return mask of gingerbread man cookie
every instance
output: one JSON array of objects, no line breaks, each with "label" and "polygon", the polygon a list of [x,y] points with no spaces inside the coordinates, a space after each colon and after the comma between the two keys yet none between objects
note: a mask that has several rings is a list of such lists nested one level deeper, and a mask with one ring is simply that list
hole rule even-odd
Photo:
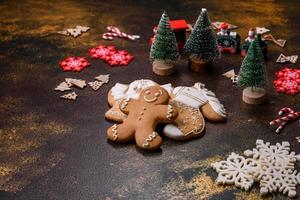
[{"label": "gingerbread man cookie", "polygon": [[155,132],[156,125],[159,123],[170,123],[177,117],[178,113],[173,107],[174,106],[168,104],[169,100],[169,95],[167,91],[163,88],[159,86],[151,86],[141,92],[138,100],[132,99],[125,99],[120,103],[120,107],[121,111],[128,115],[126,119],[125,118],[121,124],[116,124],[111,127],[107,130],[107,135],[108,139],[117,142],[126,142],[131,140],[135,138],[137,146],[143,149],[148,150],[155,150],[159,148],[162,142],[162,140],[158,133]]},{"label": "gingerbread man cookie", "polygon": [[[119,106],[120,102],[124,99],[130,98],[135,99],[137,100],[142,90],[147,88],[151,86],[158,85],[158,84],[150,80],[146,80],[143,79],[134,81],[128,85],[124,84],[117,83],[114,87],[112,87],[108,94],[108,102],[111,107],[105,114],[105,118],[114,121],[119,122],[121,122],[128,116],[122,112],[119,108]],[[170,94],[173,88],[171,84],[167,84],[160,86],[167,90]]]},{"label": "gingerbread man cookie", "polygon": [[175,124],[170,124],[166,125],[163,131],[166,136],[175,140],[186,140],[191,138],[200,137],[204,133],[205,125],[205,121],[203,115],[207,118],[214,121],[220,121],[226,118],[226,114],[225,110],[223,106],[218,100],[213,93],[205,88],[204,84],[200,83],[196,83],[193,87],[177,87],[173,90],[171,95],[172,97],[170,103],[174,108],[178,110],[179,114],[175,121]]}]

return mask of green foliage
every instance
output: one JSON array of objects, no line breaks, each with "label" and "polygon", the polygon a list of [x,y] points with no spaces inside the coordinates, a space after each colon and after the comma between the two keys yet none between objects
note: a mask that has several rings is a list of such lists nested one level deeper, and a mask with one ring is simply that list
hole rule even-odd
[{"label": "green foliage", "polygon": [[194,28],[186,43],[184,47],[185,52],[187,53],[194,54],[198,57],[202,59],[214,59],[214,58],[219,56],[220,55],[217,44],[216,38],[213,31],[211,27],[211,23],[207,12],[206,9],[202,9],[202,10],[194,26]]},{"label": "green foliage", "polygon": [[166,62],[176,62],[178,61],[180,57],[176,39],[175,34],[170,26],[169,19],[169,18],[166,13],[167,12],[164,12],[161,17],[158,27],[157,33],[155,36],[153,44],[151,45],[150,56],[150,60],[153,61],[156,59],[158,60],[162,60]]},{"label": "green foliage", "polygon": [[247,55],[244,59],[239,73],[238,84],[243,87],[264,87],[266,84],[266,66],[260,43],[263,41],[261,41],[261,37],[259,34],[256,39],[250,44]]}]

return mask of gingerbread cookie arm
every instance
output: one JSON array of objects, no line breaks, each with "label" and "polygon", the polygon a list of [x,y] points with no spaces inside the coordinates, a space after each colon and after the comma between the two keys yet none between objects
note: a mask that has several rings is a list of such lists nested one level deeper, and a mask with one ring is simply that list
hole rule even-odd
[{"label": "gingerbread cookie arm", "polygon": [[120,110],[124,113],[127,114],[129,113],[129,111],[139,104],[139,101],[132,99],[127,98],[127,99],[122,100],[119,105]]},{"label": "gingerbread cookie arm", "polygon": [[157,105],[157,110],[156,114],[158,119],[161,120],[165,121],[166,122],[170,122],[174,120],[178,116],[178,112],[177,111],[172,105],[168,104],[169,105]]},{"label": "gingerbread cookie arm", "polygon": [[121,124],[115,124],[107,130],[107,136],[109,140],[117,142],[127,142],[133,139],[134,139],[135,129],[134,125],[130,123],[126,123],[126,120],[123,120],[125,121]]}]

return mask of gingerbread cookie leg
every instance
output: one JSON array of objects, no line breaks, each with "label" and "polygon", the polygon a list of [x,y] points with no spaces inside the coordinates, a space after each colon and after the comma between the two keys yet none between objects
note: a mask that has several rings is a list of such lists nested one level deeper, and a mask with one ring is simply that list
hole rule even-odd
[{"label": "gingerbread cookie leg", "polygon": [[156,105],[156,109],[157,111],[155,112],[156,116],[154,119],[154,123],[151,124],[154,126],[149,126],[150,122],[146,120],[144,125],[139,126],[140,128],[136,130],[135,139],[138,146],[143,149],[150,150],[155,150],[159,148],[162,142],[162,138],[155,131],[156,124],[159,122],[170,122],[174,120],[177,116],[178,114],[176,110],[170,105]]},{"label": "gingerbread cookie leg", "polygon": [[134,125],[130,125],[130,123],[123,123],[121,124],[115,124],[107,130],[107,135],[108,139],[117,142],[127,142],[133,139],[134,139],[135,130]]},{"label": "gingerbread cookie leg", "polygon": [[156,133],[154,129],[148,125],[147,125],[143,128],[142,126],[141,128],[136,130],[135,138],[137,146],[143,149],[148,150],[154,150],[159,149],[162,143],[162,138],[158,135],[160,134]]}]

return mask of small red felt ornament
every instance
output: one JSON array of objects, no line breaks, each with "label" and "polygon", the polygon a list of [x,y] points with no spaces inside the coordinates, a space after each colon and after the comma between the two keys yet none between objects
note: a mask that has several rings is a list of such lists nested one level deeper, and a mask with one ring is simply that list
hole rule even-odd
[{"label": "small red felt ornament", "polygon": [[79,72],[90,65],[90,64],[86,59],[85,57],[69,57],[63,60],[59,63],[60,67],[64,70],[62,71],[72,71]]},{"label": "small red felt ornament", "polygon": [[124,50],[118,50],[113,46],[107,46],[102,45],[98,46],[89,50],[89,53],[91,58],[100,59],[106,62],[111,66],[121,66],[128,65],[128,64],[133,58],[133,56],[126,51]]},{"label": "small red felt ornament", "polygon": [[291,95],[293,95],[297,94],[300,90],[300,69],[286,68],[285,68],[275,73],[277,79],[273,81],[273,83],[277,92],[284,93]]},{"label": "small red felt ornament", "polygon": [[116,51],[115,47],[111,46],[108,46],[100,45],[96,47],[89,50],[90,57],[93,58],[99,59],[106,60],[106,58]]},{"label": "small red felt ornament", "polygon": [[106,60],[108,64],[112,66],[121,65],[128,65],[128,64],[133,58],[133,56],[128,53],[128,52],[124,50],[119,50],[121,51],[117,51],[113,53],[109,56],[108,56]]}]

